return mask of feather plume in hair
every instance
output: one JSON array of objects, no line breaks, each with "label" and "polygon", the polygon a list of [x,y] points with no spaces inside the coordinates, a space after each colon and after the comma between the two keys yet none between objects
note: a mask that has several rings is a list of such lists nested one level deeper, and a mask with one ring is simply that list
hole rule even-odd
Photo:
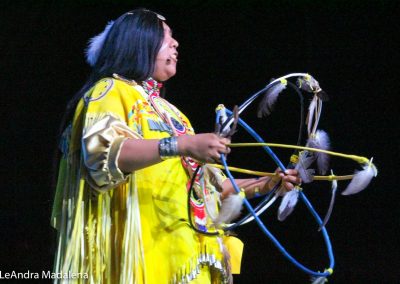
[{"label": "feather plume in hair", "polygon": [[[315,135],[311,135],[307,142],[306,146],[309,147],[324,150],[329,150],[330,146],[330,140],[328,135],[325,131],[321,130],[317,130]],[[329,168],[329,162],[330,158],[328,154],[318,152],[314,152],[315,157],[316,155],[317,167],[319,171],[322,175],[325,175]]]},{"label": "feather plume in hair", "polygon": [[106,26],[103,32],[102,32],[89,40],[88,46],[86,50],[85,51],[86,56],[86,60],[89,65],[93,67],[96,63],[97,61],[102,48],[105,40],[108,34],[114,23],[114,21],[110,21]]},{"label": "feather plume in hair", "polygon": [[287,81],[285,80],[281,80],[280,82],[268,89],[259,105],[257,115],[260,118],[264,116],[270,115],[276,102],[279,95],[286,87],[287,85]]},{"label": "feather plume in hair", "polygon": [[231,194],[226,198],[222,200],[222,204],[221,207],[218,217],[214,220],[214,223],[218,226],[225,223],[225,224],[229,223],[233,220],[239,216],[242,208],[243,200],[243,196],[240,194]]},{"label": "feather plume in hair", "polygon": [[341,194],[344,195],[348,195],[355,194],[361,191],[367,187],[373,177],[376,177],[378,172],[376,166],[371,162],[363,166],[363,170],[359,171],[356,171],[354,176],[353,178],[347,187]]},{"label": "feather plume in hair", "polygon": [[316,157],[313,153],[306,151],[301,151],[299,154],[299,158],[295,168],[298,172],[301,179],[303,183],[309,183],[313,181],[313,176],[315,172],[313,169],[309,169],[309,168],[314,161],[315,161]]},{"label": "feather plume in hair", "polygon": [[293,189],[293,190],[286,192],[286,193],[282,199],[281,203],[278,210],[278,219],[279,221],[283,221],[291,214],[295,207],[297,203],[299,195],[299,190],[297,189]]}]

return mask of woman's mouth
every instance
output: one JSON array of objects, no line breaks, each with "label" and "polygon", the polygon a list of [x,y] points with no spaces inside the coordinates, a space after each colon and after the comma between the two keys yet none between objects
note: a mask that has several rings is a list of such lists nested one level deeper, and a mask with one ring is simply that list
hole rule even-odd
[{"label": "woman's mouth", "polygon": [[170,55],[169,59],[176,62],[178,61],[178,53],[173,53],[175,54]]}]

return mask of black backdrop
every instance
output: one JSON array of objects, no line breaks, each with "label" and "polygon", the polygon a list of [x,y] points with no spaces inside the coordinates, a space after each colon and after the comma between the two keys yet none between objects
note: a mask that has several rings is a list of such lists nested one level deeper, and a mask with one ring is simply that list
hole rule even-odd
[{"label": "black backdrop", "polygon": [[[365,191],[355,196],[338,196],[336,206],[328,226],[331,236],[337,263],[331,283],[397,282],[399,277],[398,239],[395,234],[399,229],[396,180],[399,145],[398,132],[397,73],[398,49],[395,38],[398,33],[398,4],[394,1],[333,1],[323,4],[306,1],[168,1],[59,1],[1,1],[0,65],[2,106],[1,191],[1,249],[0,270],[4,273],[12,270],[38,272],[51,269],[55,234],[48,225],[53,192],[51,176],[54,169],[52,161],[57,141],[58,125],[67,101],[82,85],[89,71],[82,55],[88,39],[101,31],[108,21],[135,7],[146,7],[158,11],[165,16],[180,44],[178,74],[167,83],[167,98],[189,116],[197,132],[213,131],[214,107],[221,102],[229,107],[238,104],[274,77],[293,72],[308,72],[316,77],[330,96],[330,101],[325,104],[320,126],[331,135],[333,150],[373,157],[380,171],[379,175]],[[254,224],[244,226],[236,231],[245,245],[241,276],[235,277],[235,283],[306,283],[309,278],[282,257]],[[277,222],[274,208],[262,216],[268,226],[297,258],[314,269],[325,269],[328,261],[321,235],[303,205],[299,205],[294,214],[283,223]],[[273,115],[267,119],[257,120],[254,107],[244,116],[269,142],[295,143],[298,118],[298,105],[294,95],[287,95],[280,100]],[[229,159],[231,164],[254,169],[272,170],[274,166],[260,150],[234,150]],[[305,191],[322,216],[329,202],[329,183],[306,185]],[[332,159],[332,167],[340,174],[351,173],[356,164],[339,159]],[[233,141],[250,141],[244,131],[239,131]],[[278,151],[281,156],[287,158],[287,151]],[[346,183],[339,183],[339,188],[344,189]]]}]

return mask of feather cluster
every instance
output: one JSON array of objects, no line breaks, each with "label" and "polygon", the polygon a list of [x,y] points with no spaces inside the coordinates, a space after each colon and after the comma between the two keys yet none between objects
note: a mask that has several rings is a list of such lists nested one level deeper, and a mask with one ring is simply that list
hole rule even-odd
[{"label": "feather cluster", "polygon": [[222,203],[220,211],[218,216],[214,221],[214,223],[218,226],[222,224],[226,224],[231,222],[233,220],[239,216],[242,208],[243,201],[243,197],[239,194],[231,194],[226,198],[222,200]]},{"label": "feather cluster", "polygon": [[87,49],[85,51],[86,56],[86,60],[89,65],[93,67],[96,63],[100,54],[102,48],[105,40],[106,39],[108,34],[114,23],[114,21],[110,21],[106,26],[103,32],[92,38],[89,41]]},{"label": "feather cluster", "polygon": [[353,178],[347,187],[341,194],[344,195],[348,195],[355,194],[361,191],[366,188],[372,179],[372,178],[377,176],[377,169],[372,163],[368,163],[363,166],[363,170],[359,171],[356,171],[354,176]]},{"label": "feather cluster", "polygon": [[[329,150],[330,146],[330,140],[328,135],[325,131],[321,130],[317,130],[315,135],[312,135],[308,140],[306,146],[309,147],[324,150]],[[315,152],[314,154],[316,157],[318,171],[323,175],[325,175],[329,168],[329,155],[325,153]]]},{"label": "feather cluster", "polygon": [[299,190],[295,189],[294,190],[288,191],[284,196],[282,199],[281,203],[278,210],[278,220],[280,221],[284,221],[293,211],[297,203],[299,195]]},{"label": "feather cluster", "polygon": [[275,104],[280,93],[286,88],[287,82],[282,80],[275,85],[268,89],[259,105],[257,115],[260,118],[264,116],[270,115],[273,109],[274,105]]}]

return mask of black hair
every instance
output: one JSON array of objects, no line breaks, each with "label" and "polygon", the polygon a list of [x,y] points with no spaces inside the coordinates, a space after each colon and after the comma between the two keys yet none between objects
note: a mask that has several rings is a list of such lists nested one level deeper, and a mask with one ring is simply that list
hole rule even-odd
[{"label": "black hair", "polygon": [[93,71],[98,78],[112,75],[112,73],[117,73],[127,78],[142,81],[151,76],[154,71],[155,60],[163,39],[163,29],[162,22],[158,17],[156,13],[143,9],[139,9],[127,13],[118,18],[114,23],[109,32],[94,67]]},{"label": "black hair", "polygon": [[141,8],[126,13],[115,20],[105,39],[91,73],[88,79],[83,86],[68,103],[66,109],[60,128],[60,135],[67,126],[71,120],[78,102],[91,87],[99,80],[106,77],[110,77],[115,73],[129,79],[140,82],[148,78],[153,74],[155,67],[155,60],[162,43],[164,35],[162,21],[157,14],[146,9]]},{"label": "black hair", "polygon": [[[99,53],[97,59],[87,80],[83,86],[72,98],[68,103],[60,125],[58,140],[60,141],[63,132],[71,122],[77,105],[79,101],[94,84],[101,79],[107,77],[112,77],[114,72],[126,78],[140,82],[153,75],[155,67],[155,63],[158,52],[161,47],[164,36],[163,21],[157,13],[141,8],[125,13],[115,20],[106,37]],[[54,169],[57,170],[61,152],[57,149],[54,162]],[[53,185],[55,185],[56,179],[56,173],[53,180]]]}]

